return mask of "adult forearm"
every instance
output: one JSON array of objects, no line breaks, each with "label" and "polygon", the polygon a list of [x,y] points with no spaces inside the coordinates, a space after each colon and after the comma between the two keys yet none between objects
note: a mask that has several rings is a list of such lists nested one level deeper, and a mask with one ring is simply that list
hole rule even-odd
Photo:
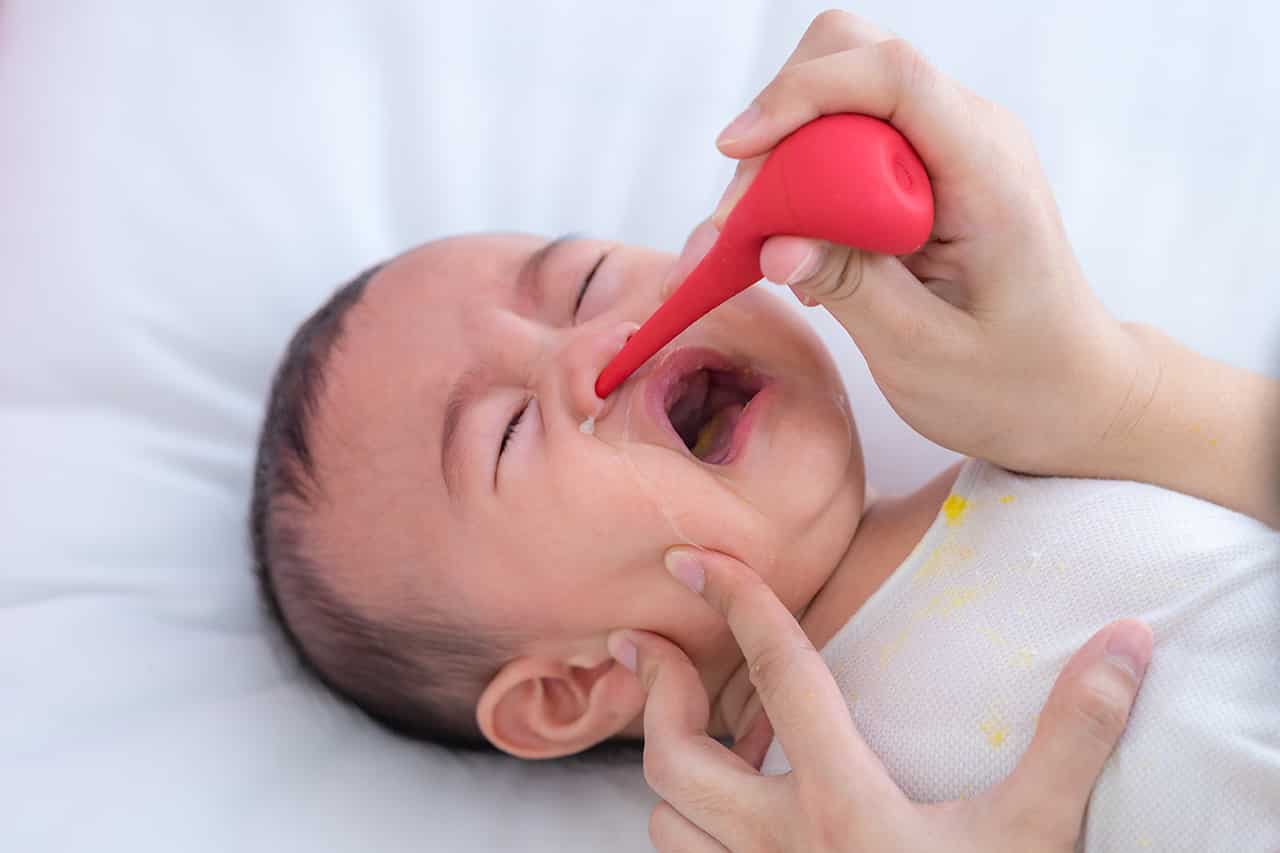
[{"label": "adult forearm", "polygon": [[1139,324],[1125,324],[1151,359],[1147,378],[1136,385],[1124,415],[1109,432],[1095,461],[1097,475],[1146,482],[1214,502],[1280,528],[1280,381],[1203,356],[1155,328]]}]

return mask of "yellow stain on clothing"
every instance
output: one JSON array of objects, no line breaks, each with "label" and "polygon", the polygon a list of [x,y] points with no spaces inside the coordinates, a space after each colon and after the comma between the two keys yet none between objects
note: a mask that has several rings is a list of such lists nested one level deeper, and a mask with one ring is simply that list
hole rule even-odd
[{"label": "yellow stain on clothing", "polygon": [[[1013,666],[1024,669],[1031,669],[1037,654],[1035,649],[1028,647],[1021,647],[1009,653],[1011,661]],[[1008,643],[1004,636],[994,629],[987,627],[979,628],[979,633],[996,647],[1000,649],[1008,649]]]},{"label": "yellow stain on clothing", "polygon": [[879,662],[882,670],[886,669],[891,661],[901,649],[909,637],[912,625],[905,627],[890,641],[882,644],[880,651],[880,658]]},{"label": "yellow stain on clothing", "polygon": [[961,563],[973,558],[975,552],[971,547],[957,544],[949,537],[930,552],[912,578],[913,584],[931,580],[953,570]]},{"label": "yellow stain on clothing", "polygon": [[902,643],[890,641],[882,644],[880,649],[879,664],[882,671],[888,668],[889,664],[900,648]]},{"label": "yellow stain on clothing", "polygon": [[978,587],[971,586],[967,587],[952,587],[934,596],[924,609],[925,616],[949,616],[977,599],[982,590]]},{"label": "yellow stain on clothing", "polygon": [[1011,503],[1015,500],[1015,496],[1011,495],[1004,495],[999,498],[999,502],[1002,504],[1007,504]]},{"label": "yellow stain on clothing", "polygon": [[988,627],[984,627],[979,630],[981,634],[994,645],[999,647],[1003,647],[1007,644],[1004,638],[997,630]]},{"label": "yellow stain on clothing", "polygon": [[1151,847],[1153,842],[1151,838],[1147,836],[1142,836],[1137,839],[1137,843],[1139,847],[1146,848]]},{"label": "yellow stain on clothing", "polygon": [[999,749],[1005,742],[1009,733],[1008,727],[998,715],[994,714],[980,724],[980,729],[984,733],[987,742],[992,749]]},{"label": "yellow stain on clothing", "polygon": [[946,520],[946,524],[953,527],[958,526],[962,523],[968,506],[966,499],[958,495],[952,494],[944,501],[942,508],[942,512]]}]

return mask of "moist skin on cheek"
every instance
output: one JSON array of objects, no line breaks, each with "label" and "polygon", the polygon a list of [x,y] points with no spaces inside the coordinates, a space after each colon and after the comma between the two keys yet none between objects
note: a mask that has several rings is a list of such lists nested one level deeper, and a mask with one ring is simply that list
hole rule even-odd
[{"label": "moist skin on cheek", "polygon": [[[787,382],[793,393],[813,402],[830,423],[826,429],[838,430],[823,443],[836,447],[830,459],[823,458],[824,466],[846,471],[856,446],[856,433],[848,400],[834,370],[829,371],[834,380],[831,385],[820,359],[815,365],[797,356],[771,368],[770,373],[775,380]],[[699,532],[689,527],[686,502],[676,501],[670,493],[670,483],[663,482],[633,451],[632,417],[637,395],[630,395],[626,400],[622,415],[622,457],[638,495],[642,496],[668,529],[675,542],[704,550],[709,544],[689,534]],[[842,482],[831,484],[830,495],[823,489],[812,495],[807,493],[790,495],[784,518],[803,522],[797,525],[802,531],[826,516],[841,487]],[[732,429],[742,409],[722,409],[699,429],[691,452],[700,459],[710,455],[716,446],[732,440]],[[785,432],[774,437],[780,451],[794,441],[802,445],[809,440],[805,433],[807,424],[790,419]],[[632,379],[636,382],[672,355],[667,351],[640,368]],[[778,556],[771,551],[776,545],[757,549],[759,560],[771,564]],[[581,434],[594,435],[595,419],[589,417],[578,425]],[[751,506],[762,521],[769,521],[759,507]],[[826,410],[827,405],[836,410],[834,420]],[[751,308],[768,307],[752,303]],[[753,311],[743,311],[749,319]]]},{"label": "moist skin on cheek", "polygon": [[594,416],[588,416],[579,426],[580,433],[587,435],[594,435],[595,431],[596,421]]}]

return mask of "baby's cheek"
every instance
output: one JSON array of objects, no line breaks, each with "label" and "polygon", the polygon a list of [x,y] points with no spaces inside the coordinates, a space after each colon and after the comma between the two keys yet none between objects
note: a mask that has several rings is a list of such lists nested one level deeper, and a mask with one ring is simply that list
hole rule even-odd
[{"label": "baby's cheek", "polygon": [[687,476],[681,476],[681,468],[692,468],[693,463],[678,457],[675,451],[631,441],[623,437],[600,454],[583,453],[578,465],[565,467],[559,489],[564,505],[573,507],[573,516],[594,535],[609,543],[614,552],[643,550],[656,552],[658,560],[667,546],[688,540],[683,531],[689,512],[687,503],[698,500],[696,484]]},{"label": "baby's cheek", "polygon": [[[751,288],[719,307],[702,322],[709,327],[722,326],[734,339],[748,341],[753,349],[768,349],[771,361],[776,361],[779,351],[794,357],[807,358],[812,347],[820,341],[799,308],[787,304],[790,294],[785,295],[776,288],[763,284]],[[755,355],[766,355],[764,351]]]}]

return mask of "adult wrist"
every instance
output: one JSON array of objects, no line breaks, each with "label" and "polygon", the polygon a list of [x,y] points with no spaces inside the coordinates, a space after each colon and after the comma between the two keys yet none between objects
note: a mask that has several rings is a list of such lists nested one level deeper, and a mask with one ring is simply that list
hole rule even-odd
[{"label": "adult wrist", "polygon": [[1119,326],[1128,352],[1129,367],[1128,382],[1119,406],[1102,435],[1093,464],[1093,476],[1151,482],[1163,461],[1167,462],[1165,441],[1175,430],[1168,420],[1172,412],[1168,406],[1166,377],[1170,344],[1176,343],[1160,329],[1143,323],[1121,322]]}]

